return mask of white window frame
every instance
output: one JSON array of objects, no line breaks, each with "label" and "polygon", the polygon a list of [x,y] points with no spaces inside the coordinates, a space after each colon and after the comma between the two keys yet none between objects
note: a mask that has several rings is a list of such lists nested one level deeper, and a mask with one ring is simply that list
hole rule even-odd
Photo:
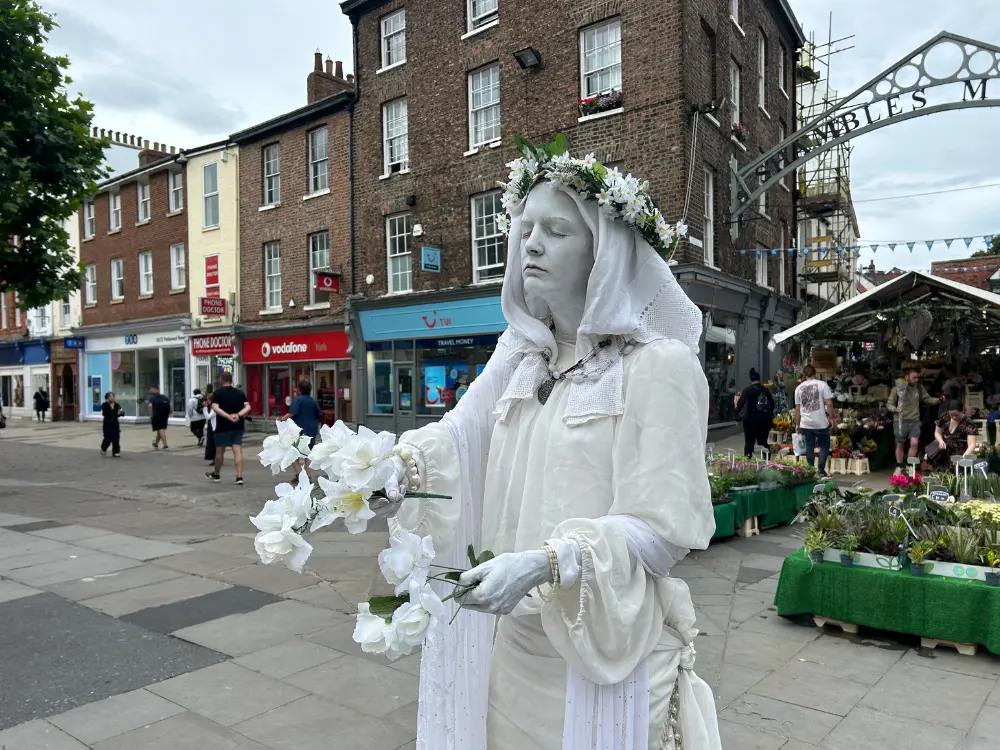
[{"label": "white window frame", "polygon": [[109,209],[110,231],[116,231],[121,229],[121,196],[119,191],[113,191],[109,193]]},{"label": "white window frame", "polygon": [[758,48],[758,107],[766,114],[768,114],[766,105],[767,87],[767,62],[768,40],[762,29],[759,33]]},{"label": "white window frame", "polygon": [[[328,171],[328,130],[326,125],[310,130],[307,134],[307,138],[309,169],[308,178],[309,194],[313,195],[329,191]],[[320,144],[318,137],[322,133],[322,144]]]},{"label": "white window frame", "polygon": [[740,0],[729,0],[729,14],[732,21],[742,30],[740,23]]},{"label": "white window frame", "polygon": [[[280,241],[265,242],[263,247],[264,263],[264,295],[265,309],[269,311],[282,310],[281,257]],[[272,269],[271,263],[275,264]]]},{"label": "white window frame", "polygon": [[[397,65],[401,65],[406,62],[405,8],[401,8],[388,14],[381,19],[380,27],[381,31],[381,51],[380,60],[382,69],[393,67]],[[401,25],[395,26],[396,20],[401,20]]]},{"label": "white window frame", "polygon": [[171,280],[171,291],[182,290],[186,288],[186,264],[185,247],[183,243],[177,243],[170,246]]},{"label": "white window frame", "polygon": [[151,219],[151,188],[148,179],[144,180],[138,180],[136,184],[137,198],[137,223],[143,223]]},{"label": "white window frame", "polygon": [[279,205],[281,200],[280,191],[280,144],[273,143],[263,147],[262,152],[263,175],[262,194],[262,205],[269,206]]},{"label": "white window frame", "polygon": [[467,5],[467,28],[470,32],[484,27],[498,20],[498,10],[499,0],[468,0]]},{"label": "white window frame", "polygon": [[85,268],[85,305],[95,305],[97,302],[97,265],[87,265]]},{"label": "white window frame", "polygon": [[707,266],[716,267],[714,250],[715,242],[714,209],[714,201],[715,173],[710,167],[704,167],[703,200],[703,240],[704,261]]},{"label": "white window frame", "polygon": [[779,43],[779,54],[777,70],[779,90],[788,98],[789,94],[787,87],[787,79],[788,52],[784,44]]},{"label": "white window frame", "polygon": [[411,233],[408,213],[386,216],[385,223],[388,288],[390,294],[399,294],[411,292],[413,288],[412,251],[410,245],[410,239]]},{"label": "white window frame", "polygon": [[60,301],[60,329],[66,329],[71,328],[72,323],[71,318],[72,315],[70,298],[68,296]]},{"label": "white window frame", "polygon": [[15,292],[13,296],[14,312],[14,322],[15,328],[20,329],[22,324],[21,311],[19,304],[19,295]]},{"label": "white window frame", "polygon": [[7,294],[0,293],[0,330],[7,329],[8,325]]},{"label": "white window frame", "polygon": [[169,212],[172,213],[182,210],[184,206],[183,195],[183,183],[184,175],[183,171],[177,170],[173,170],[168,173],[168,180]]},{"label": "white window frame", "polygon": [[[219,208],[220,204],[219,199],[219,189],[218,162],[213,162],[203,165],[202,172],[203,210],[203,228],[207,229],[219,226]],[[215,177],[214,190],[210,191],[206,190],[206,177],[210,167]],[[209,207],[214,205],[214,223],[209,223]]]},{"label": "white window frame", "polygon": [[[620,18],[613,18],[581,29],[579,33],[580,75],[580,98],[585,99],[622,90],[621,24]],[[603,30],[608,32],[608,42],[598,45],[598,36]],[[588,84],[588,78],[596,75],[598,80],[594,89]],[[608,86],[602,86],[601,75],[608,72]],[[606,53],[611,57],[610,63],[602,56]]]},{"label": "white window frame", "polygon": [[470,72],[468,76],[468,95],[470,150],[498,142],[501,138],[500,70],[499,61]]},{"label": "white window frame", "polygon": [[787,226],[782,222],[781,231],[781,245],[779,249],[778,263],[779,267],[779,294],[785,295],[785,267],[787,259],[788,231]]},{"label": "white window frame", "polygon": [[96,228],[95,207],[94,202],[91,200],[83,202],[84,232],[84,238],[91,238],[95,236],[96,232]]},{"label": "white window frame", "polygon": [[758,248],[759,255],[756,259],[756,281],[758,285],[766,288],[770,288],[768,284],[768,251],[763,248]]},{"label": "white window frame", "polygon": [[[471,223],[473,284],[502,282],[506,263],[506,240],[496,224],[496,215],[503,211],[500,201],[502,194],[500,190],[472,196],[470,211]],[[499,253],[499,262],[479,264],[479,252],[481,245],[488,253],[490,249]],[[492,223],[493,233],[486,232]],[[486,200],[490,200],[491,205],[487,206]],[[480,211],[480,207],[487,210]]]},{"label": "white window frame", "polygon": [[[779,121],[778,126],[778,144],[782,143],[787,137],[787,132],[786,127],[783,122]],[[779,170],[784,168],[786,164],[785,153],[784,148],[776,157]],[[790,190],[787,182],[787,175],[783,175],[779,180],[779,184],[786,190]]]},{"label": "white window frame", "polygon": [[[317,272],[330,271],[331,265],[329,230],[323,230],[307,235],[307,245],[309,268],[309,305],[321,304],[329,301],[329,292],[317,292]],[[325,264],[321,265],[317,264],[316,255],[325,251]],[[326,295],[327,299],[323,301],[317,297],[318,293]]]},{"label": "white window frame", "polygon": [[[767,210],[768,206],[767,201],[767,192],[766,190],[759,195],[758,204],[759,213],[766,218],[770,218]],[[765,178],[761,176],[760,181],[761,186],[765,182]]]},{"label": "white window frame", "polygon": [[[408,135],[408,102],[406,97],[401,97],[385,103],[382,107],[383,137],[383,153],[384,175],[388,176],[394,173],[404,173],[409,171]],[[391,130],[390,125],[396,126]]]},{"label": "white window frame", "polygon": [[741,68],[735,59],[730,58],[730,103],[731,123],[732,127],[741,123]]},{"label": "white window frame", "polygon": [[111,296],[112,300],[120,300],[124,299],[124,267],[123,258],[115,258],[110,260],[111,276]]},{"label": "white window frame", "polygon": [[153,260],[151,251],[146,251],[138,254],[139,286],[139,297],[151,296],[153,293]]}]

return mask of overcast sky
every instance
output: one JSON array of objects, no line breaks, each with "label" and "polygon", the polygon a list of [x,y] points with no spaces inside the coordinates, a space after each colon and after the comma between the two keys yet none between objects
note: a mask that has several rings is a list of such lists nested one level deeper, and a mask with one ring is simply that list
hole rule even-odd
[{"label": "overcast sky", "polygon": [[[182,147],[194,147],[305,104],[305,81],[316,48],[351,69],[351,28],[335,0],[295,0],[280,11],[274,0],[174,0],[170,3],[87,0],[84,13],[81,0],[40,0],[43,7],[56,14],[62,27],[53,32],[50,49],[70,56],[74,87],[96,104],[95,125]],[[855,139],[851,181],[863,240],[905,241],[1000,234],[1000,187],[897,200],[875,199],[1000,182],[1000,110],[980,109],[938,114],[891,126]],[[1000,45],[1000,17],[995,0],[790,0],[804,30],[826,42],[829,13],[833,11],[833,38],[855,35],[854,49],[833,57],[831,85],[847,94],[942,30]],[[892,252],[883,247],[875,256],[878,267],[927,268],[931,260],[968,255],[956,244],[951,252],[939,243],[932,253],[920,245],[910,254],[903,245]]]}]

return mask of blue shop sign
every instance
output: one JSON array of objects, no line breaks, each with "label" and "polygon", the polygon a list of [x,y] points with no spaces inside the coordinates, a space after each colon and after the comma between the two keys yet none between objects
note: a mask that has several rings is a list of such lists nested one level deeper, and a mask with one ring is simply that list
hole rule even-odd
[{"label": "blue shop sign", "polygon": [[359,316],[365,341],[385,341],[399,339],[427,339],[432,336],[443,339],[462,338],[481,334],[500,333],[508,327],[501,309],[500,295],[495,296],[401,307],[391,307],[361,311]]},{"label": "blue shop sign", "polygon": [[441,250],[437,248],[427,247],[421,247],[421,271],[439,273],[441,269]]},{"label": "blue shop sign", "polygon": [[50,351],[48,342],[42,341],[18,342],[0,347],[0,365],[14,366],[19,365],[35,365],[48,364]]},{"label": "blue shop sign", "polygon": [[86,341],[84,337],[72,337],[63,339],[63,345],[65,349],[85,349]]},{"label": "blue shop sign", "polygon": [[[496,347],[498,340],[498,334],[430,339],[420,339],[415,342],[417,349],[448,349],[456,347]],[[413,342],[407,340],[403,341],[371,342],[366,344],[366,350],[371,351],[390,351],[395,343],[396,350],[413,349]]]}]

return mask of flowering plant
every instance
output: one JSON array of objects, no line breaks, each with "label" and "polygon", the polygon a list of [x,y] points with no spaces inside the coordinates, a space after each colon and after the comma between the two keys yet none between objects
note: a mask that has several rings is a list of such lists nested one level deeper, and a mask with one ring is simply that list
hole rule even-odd
[{"label": "flowering plant", "polygon": [[619,218],[632,228],[665,260],[669,260],[680,236],[686,234],[687,228],[680,221],[674,226],[668,225],[648,193],[648,182],[641,182],[630,174],[622,175],[616,167],[610,170],[598,161],[592,153],[581,159],[572,158],[567,152],[566,137],[560,133],[552,143],[538,148],[518,136],[514,139],[523,157],[507,164],[510,169],[508,181],[500,184],[504,189],[502,201],[505,213],[496,215],[497,228],[506,236],[510,230],[510,214],[522,204],[533,185],[543,179],[565,188],[573,189],[584,197],[596,200],[603,211],[614,218]]},{"label": "flowering plant", "polygon": [[621,108],[623,105],[623,92],[620,90],[613,90],[603,94],[583,98],[579,100],[579,113],[581,117],[596,114]]},{"label": "flowering plant", "polygon": [[746,137],[746,131],[744,126],[742,122],[732,124],[732,135],[740,141],[744,141]]},{"label": "flowering plant", "polygon": [[891,477],[890,484],[892,488],[899,490],[917,490],[921,488],[923,484],[923,476],[919,474],[915,474],[912,478],[902,474],[896,474]]}]

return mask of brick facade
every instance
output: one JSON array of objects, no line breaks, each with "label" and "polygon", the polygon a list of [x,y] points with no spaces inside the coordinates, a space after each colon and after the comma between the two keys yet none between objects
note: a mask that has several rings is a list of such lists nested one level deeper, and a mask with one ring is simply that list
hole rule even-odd
[{"label": "brick facade", "polygon": [[[22,310],[18,315],[15,311],[14,292],[0,292],[0,343],[22,339],[27,335],[27,312]],[[16,323],[19,315],[20,325]]]},{"label": "brick facade", "polygon": [[[790,129],[794,126],[793,101],[779,92],[777,68],[779,40],[787,53],[788,91],[792,95],[793,33],[772,0],[742,0],[744,35],[729,18],[728,0],[594,0],[549,2],[543,15],[526,0],[500,0],[498,24],[467,37],[465,2],[452,0],[446,13],[438,1],[347,2],[343,7],[356,17],[358,99],[354,123],[357,280],[373,274],[374,284],[357,288],[372,296],[388,291],[386,216],[408,211],[411,225],[422,224],[424,236],[410,241],[413,291],[473,284],[471,200],[507,176],[504,164],[517,156],[511,140],[515,132],[539,141],[564,131],[574,155],[594,151],[599,159],[650,181],[650,192],[670,222],[681,217],[685,201],[692,136],[691,108],[729,95],[729,60],[734,57],[743,66],[743,121],[748,133],[746,154],[731,142],[728,107],[716,112],[721,128],[701,118],[687,220],[697,238],[701,236],[705,165],[715,170],[715,258],[722,270],[753,281],[755,258],[738,254],[739,249],[780,247],[782,223],[793,232],[792,194],[779,188],[772,191],[768,220],[749,211],[747,225],[734,247],[724,219],[729,207],[729,156],[735,152],[741,165],[776,143],[779,119]],[[612,18],[621,19],[623,113],[579,122],[581,28]],[[469,154],[468,73],[499,61],[502,145]],[[410,171],[383,178],[383,103],[407,96]],[[406,7],[406,63],[375,73],[382,66],[380,23],[387,13]],[[767,117],[757,109],[757,44],[761,28],[768,37]],[[441,273],[420,272],[420,244],[442,248]],[[544,61],[539,69],[521,70],[512,53],[525,47],[538,48]],[[705,25],[715,33],[715,92],[713,88]],[[679,261],[702,260],[703,250],[684,242]],[[791,263],[785,258],[787,285],[790,289]]]},{"label": "brick facade", "polygon": [[[187,289],[171,290],[171,269],[170,246],[184,244],[186,267],[188,227],[185,211],[190,199],[189,185],[184,186],[185,208],[171,213],[168,209],[168,173],[170,168],[181,169],[174,164],[175,157],[166,157],[133,173],[104,184],[94,199],[95,234],[87,238],[84,212],[80,211],[81,263],[85,266],[96,265],[96,304],[86,304],[86,280],[82,289],[83,298],[82,321],[84,326],[98,325],[187,314],[189,310]],[[152,252],[152,295],[140,295],[139,255],[148,251]],[[149,220],[139,223],[137,181],[140,177],[149,181],[151,206]],[[111,260],[123,258],[124,298],[119,301],[112,299]],[[113,191],[118,191],[121,203],[121,229],[112,232],[109,204]]]},{"label": "brick facade", "polygon": [[974,257],[932,262],[931,274],[987,291],[992,291],[990,279],[1000,270],[1000,256],[978,256]]}]

